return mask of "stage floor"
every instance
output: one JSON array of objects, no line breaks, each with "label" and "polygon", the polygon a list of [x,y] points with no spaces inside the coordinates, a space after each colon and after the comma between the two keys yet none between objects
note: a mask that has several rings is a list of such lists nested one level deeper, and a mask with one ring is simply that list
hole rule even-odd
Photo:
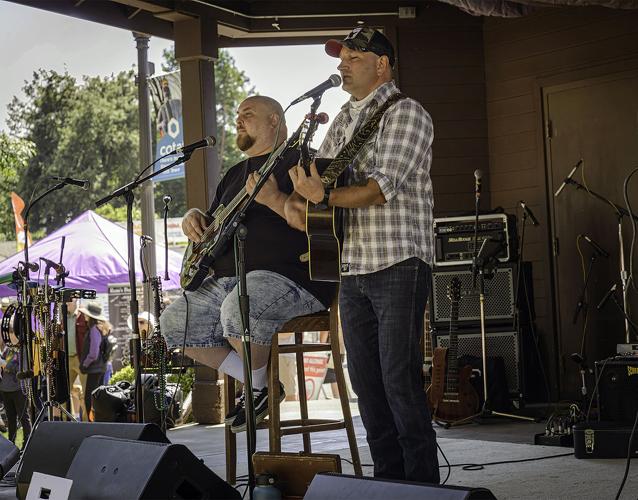
[{"label": "stage floor", "polygon": [[[488,488],[500,499],[597,499],[614,498],[624,472],[625,460],[578,460],[572,456],[535,461],[487,466],[482,470],[465,471],[460,467],[453,467],[447,485],[480,486]],[[493,418],[480,424],[471,424],[451,429],[436,428],[439,444],[451,464],[483,463],[526,459],[568,453],[573,450],[567,448],[534,446],[533,442],[534,434],[544,430],[544,424]],[[221,477],[225,479],[224,425],[193,425],[180,426],[167,432],[172,443],[183,443]],[[342,456],[343,473],[352,473],[352,466],[344,459],[351,459],[344,430],[313,434],[312,443],[314,452],[336,453]],[[309,401],[311,417],[327,418],[340,416],[340,408],[337,400]],[[365,438],[365,432],[355,404],[351,405],[362,464],[370,464],[371,460]],[[621,499],[635,499],[638,491],[638,476],[635,462],[630,470],[627,482]],[[244,434],[238,436],[238,477],[247,473]],[[300,436],[286,436],[282,444],[283,451],[297,452],[302,448]],[[298,403],[286,402],[282,404],[282,418],[293,418],[297,413]],[[257,442],[257,451],[268,451],[267,431],[259,430]],[[0,498],[15,498],[15,489],[0,488]],[[439,452],[442,481],[446,477],[448,468]],[[372,467],[364,467],[364,475],[372,475]]]}]

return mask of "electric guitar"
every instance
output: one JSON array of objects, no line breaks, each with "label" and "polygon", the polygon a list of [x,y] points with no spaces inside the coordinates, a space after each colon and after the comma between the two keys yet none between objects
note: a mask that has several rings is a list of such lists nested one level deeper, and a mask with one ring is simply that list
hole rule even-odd
[{"label": "electric guitar", "polygon": [[[212,215],[212,221],[197,244],[189,240],[183,259],[180,275],[180,283],[182,288],[189,291],[196,290],[207,276],[212,272],[212,266],[219,255],[225,250],[227,241],[220,241],[220,236],[227,224],[240,207],[246,203],[249,196],[244,186],[230,202],[227,206],[220,204]],[[275,151],[270,158],[259,170],[260,177],[266,173],[275,166],[280,158],[298,137],[294,135],[288,141],[284,141]]]},{"label": "electric guitar", "polygon": [[457,329],[459,305],[461,297],[461,281],[457,278],[453,278],[448,288],[448,296],[451,306],[449,338],[449,348],[435,348],[433,356],[432,385],[427,393],[429,406],[435,421],[450,424],[467,418],[477,414],[479,407],[479,396],[470,381],[472,373],[472,367],[468,364],[459,370],[458,363],[458,336]]}]

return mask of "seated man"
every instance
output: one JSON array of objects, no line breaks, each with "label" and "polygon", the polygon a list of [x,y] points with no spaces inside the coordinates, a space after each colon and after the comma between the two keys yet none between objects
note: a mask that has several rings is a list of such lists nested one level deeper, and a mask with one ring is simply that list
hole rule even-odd
[{"label": "seated man", "polygon": [[[244,223],[247,228],[246,253],[247,289],[250,299],[250,315],[252,382],[255,395],[254,406],[258,423],[268,414],[267,366],[273,334],[291,318],[323,310],[330,306],[335,290],[334,283],[310,282],[307,263],[302,263],[299,257],[308,251],[307,239],[304,233],[289,226],[285,219],[284,204],[293,187],[287,172],[298,160],[299,154],[292,150],[277,167],[246,214]],[[166,336],[169,347],[185,347],[185,354],[199,363],[218,369],[240,381],[244,382],[241,335],[243,330],[240,316],[234,251],[231,243],[214,264],[214,273],[206,278],[197,290],[186,293],[166,308],[160,319],[162,333]],[[249,157],[230,169],[221,181],[209,210],[205,213],[195,207],[186,213],[182,225],[185,234],[192,242],[199,242],[206,228],[211,222],[211,215],[220,204],[226,206],[243,187],[251,193],[259,176],[256,172],[265,162],[270,152],[286,139],[287,133],[282,106],[277,101],[263,96],[252,96],[240,104],[236,121],[238,147]],[[242,398],[237,406],[225,417],[233,432],[244,431],[246,424]]]}]

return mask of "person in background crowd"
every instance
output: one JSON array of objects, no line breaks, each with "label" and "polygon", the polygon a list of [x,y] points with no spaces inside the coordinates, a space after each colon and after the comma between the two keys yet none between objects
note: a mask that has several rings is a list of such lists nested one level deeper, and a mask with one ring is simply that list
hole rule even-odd
[{"label": "person in background crowd", "polygon": [[[68,349],[69,379],[69,385],[72,395],[72,414],[77,417],[81,415],[83,420],[87,421],[87,411],[84,405],[83,397],[86,387],[87,376],[80,371],[80,358],[79,354],[83,351],[77,347],[82,345],[87,330],[86,317],[79,312],[76,299],[71,300],[73,301],[67,303],[68,311]],[[81,388],[82,399],[75,397],[74,387],[79,377]]]},{"label": "person in background crowd", "polygon": [[7,418],[8,430],[8,439],[15,443],[16,439],[18,424],[19,420],[23,429],[23,443],[26,443],[31,430],[31,425],[26,396],[23,393],[16,375],[19,371],[19,353],[18,348],[2,345],[2,350],[0,354],[0,396],[3,402]]},{"label": "person in background crowd", "polygon": [[92,407],[91,393],[102,384],[103,379],[106,368],[106,361],[102,358],[100,347],[102,342],[103,330],[108,331],[108,321],[102,314],[102,306],[97,302],[89,302],[86,306],[78,309],[86,318],[88,329],[88,334],[84,340],[80,358],[80,370],[87,375],[86,388],[84,395],[84,400],[87,412],[90,415]]}]

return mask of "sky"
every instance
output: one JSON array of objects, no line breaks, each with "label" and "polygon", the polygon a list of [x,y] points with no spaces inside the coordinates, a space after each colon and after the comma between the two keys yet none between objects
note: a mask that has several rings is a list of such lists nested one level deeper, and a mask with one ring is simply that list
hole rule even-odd
[{"label": "sky", "polygon": [[[21,88],[38,68],[51,69],[61,72],[65,71],[80,80],[82,76],[107,76],[133,67],[137,61],[135,42],[131,32],[0,0],[0,130],[6,130],[7,106],[14,95],[22,96]],[[258,93],[276,98],[284,107],[294,99],[322,82],[335,72],[338,60],[326,55],[321,45],[270,47],[229,49],[238,67],[245,72]],[[332,120],[349,96],[340,87],[325,92],[320,111],[326,112]],[[173,45],[169,40],[152,37],[149,46],[149,60],[156,64],[156,74],[161,72],[162,50]],[[310,101],[306,101],[293,107],[286,115],[290,131],[295,130],[309,109]],[[328,125],[321,125],[315,136],[313,146],[318,147],[326,132]]]}]

